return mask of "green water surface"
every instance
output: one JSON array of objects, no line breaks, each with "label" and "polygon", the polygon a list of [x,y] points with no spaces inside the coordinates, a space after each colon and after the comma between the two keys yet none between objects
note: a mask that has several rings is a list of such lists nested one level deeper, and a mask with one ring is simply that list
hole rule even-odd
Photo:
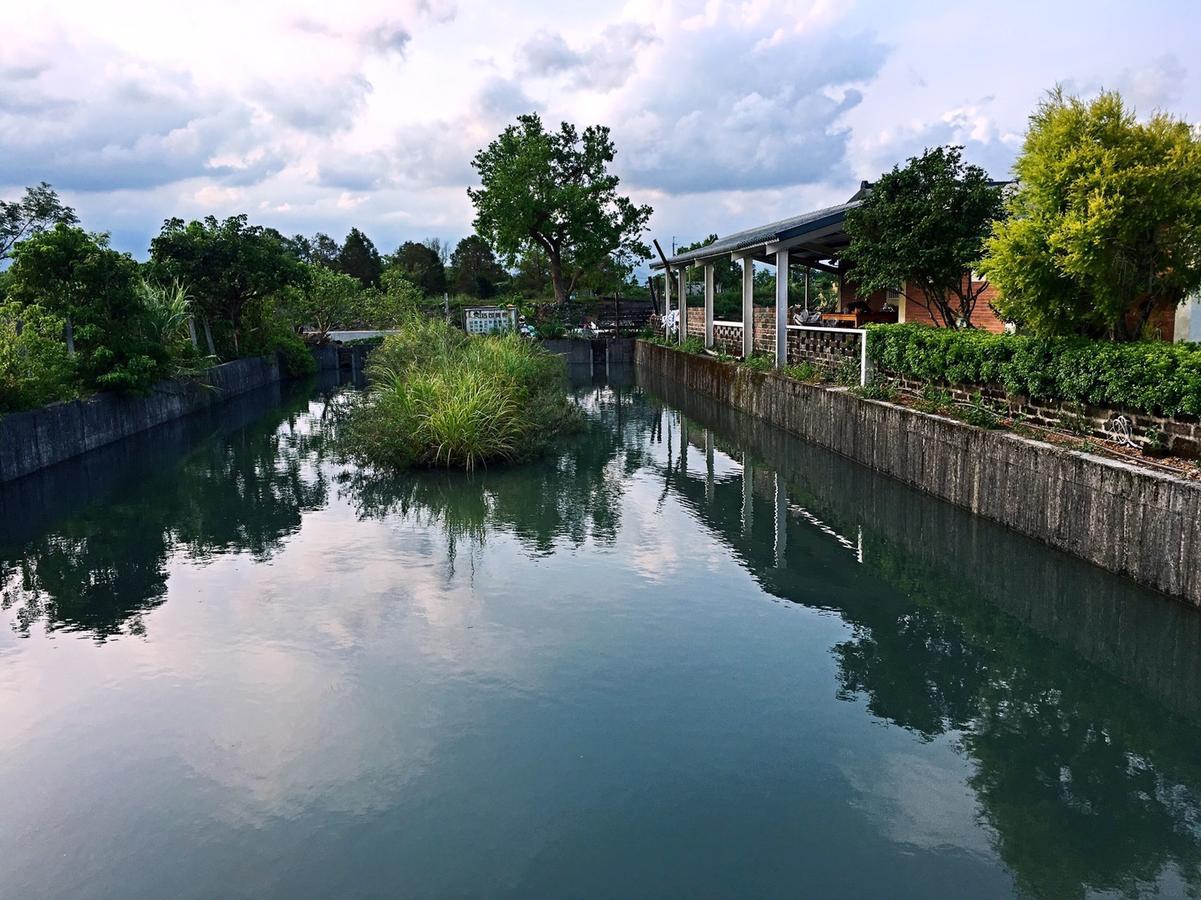
[{"label": "green water surface", "polygon": [[329,442],[343,397],[333,386],[267,390],[0,489],[0,897],[149,897],[800,896],[929,897],[1180,895],[1201,889],[1201,624],[1192,611],[672,387],[615,379],[576,390],[586,423],[553,457],[519,469],[379,478],[338,463]]}]

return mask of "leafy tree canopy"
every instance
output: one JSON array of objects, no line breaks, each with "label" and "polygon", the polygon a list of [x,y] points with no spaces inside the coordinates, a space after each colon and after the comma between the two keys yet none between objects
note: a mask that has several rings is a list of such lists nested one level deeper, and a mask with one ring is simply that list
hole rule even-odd
[{"label": "leafy tree canopy", "polygon": [[1087,102],[1055,89],[1034,113],[1015,171],[1020,184],[1007,202],[1009,216],[994,226],[983,270],[1001,290],[998,311],[1040,335],[1081,334],[1127,340],[1139,337],[1155,309],[1176,306],[1201,285],[1201,138],[1187,123],[1159,113],[1140,123],[1118,93],[1106,92]]},{"label": "leafy tree canopy", "polygon": [[17,201],[0,201],[0,262],[9,257],[16,243],[57,224],[74,225],[79,221],[73,209],[61,203],[57,194],[48,183],[42,182],[37,186],[27,188],[23,197]]},{"label": "leafy tree canopy", "polygon": [[76,349],[75,366],[82,384],[87,388],[140,389],[149,385],[158,375],[167,355],[163,346],[151,336],[152,328],[139,295],[139,267],[135,260],[108,247],[108,236],[90,234],[81,229],[60,223],[17,244],[10,274],[9,295],[15,302],[39,308],[62,318],[70,330],[71,342]]},{"label": "leafy tree canopy", "polygon": [[507,280],[507,274],[498,262],[492,249],[484,239],[477,235],[470,235],[459,242],[451,257],[451,267],[453,274],[455,291],[480,299],[486,299],[497,296],[499,285]]},{"label": "leafy tree canopy", "polygon": [[356,278],[365,286],[378,288],[383,268],[381,256],[372,241],[357,228],[352,228],[338,254],[334,269]]},{"label": "leafy tree canopy", "polygon": [[445,269],[438,250],[422,242],[406,241],[389,259],[389,264],[396,267],[427,296],[441,296],[447,289],[447,279]]},{"label": "leafy tree canopy", "polygon": [[651,213],[650,206],[639,206],[616,192],[620,180],[607,170],[616,153],[607,126],[588,126],[582,133],[565,121],[557,132],[548,132],[537,114],[522,115],[472,160],[482,185],[467,191],[476,208],[475,230],[496,249],[510,266],[534,247],[546,255],[556,302],[566,301],[582,273],[597,267],[618,250],[625,250],[644,260],[650,253],[640,238]]},{"label": "leafy tree canopy", "polygon": [[330,331],[340,327],[348,327],[362,320],[365,306],[365,290],[358,280],[350,276],[312,263],[307,263],[307,278],[290,293],[288,308],[289,317],[297,326],[313,328],[323,340]]},{"label": "leafy tree canopy", "polygon": [[235,356],[248,338],[264,338],[262,332],[267,328],[272,297],[288,286],[303,283],[306,272],[277,232],[248,224],[245,214],[219,221],[213,216],[187,223],[178,218],[167,219],[160,234],[151,241],[151,263],[163,279],[173,278],[190,287],[194,301],[203,317],[214,326],[220,326],[222,342],[227,335]]},{"label": "leafy tree canopy", "polygon": [[983,256],[984,244],[993,224],[1003,213],[1002,191],[981,167],[963,163],[961,146],[931,148],[881,176],[860,205],[846,214],[846,230],[852,241],[843,258],[854,266],[853,279],[865,294],[885,289],[903,290],[907,300],[927,308],[935,322],[950,328],[971,327],[972,314],[987,283],[972,279],[971,274]]}]

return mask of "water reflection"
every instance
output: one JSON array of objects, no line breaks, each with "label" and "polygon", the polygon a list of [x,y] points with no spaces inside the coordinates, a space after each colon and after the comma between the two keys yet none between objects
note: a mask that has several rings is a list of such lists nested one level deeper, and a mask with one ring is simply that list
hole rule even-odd
[{"label": "water reflection", "polygon": [[562,450],[549,458],[518,467],[498,467],[481,475],[441,472],[417,472],[402,478],[358,469],[342,472],[342,491],[361,516],[375,518],[404,517],[439,526],[446,533],[452,562],[459,542],[466,540],[477,546],[483,544],[489,531],[511,533],[532,556],[552,554],[561,542],[578,548],[588,540],[611,546],[616,540],[626,479],[649,463],[648,443],[660,424],[660,405],[635,388],[609,385],[578,390],[577,399],[586,416],[578,431],[565,437]]},{"label": "water reflection", "polygon": [[[1089,892],[1143,893],[1151,889],[1201,888],[1201,766],[1195,751],[1201,738],[1198,713],[1199,617],[1178,604],[1007,532],[725,409],[695,400],[666,384],[652,385],[702,428],[713,427],[734,441],[746,464],[743,483],[719,482],[676,468],[672,485],[691,500],[705,524],[724,536],[774,596],[834,610],[853,627],[853,637],[834,646],[840,699],[864,701],[870,713],[928,740],[949,735],[974,764],[969,781],[998,849],[1024,894],[1052,897],[1082,896]],[[832,581],[825,576],[840,547],[854,551],[865,572]],[[860,588],[869,577],[892,586],[890,593]],[[778,533],[789,533],[790,556],[780,559]],[[781,483],[789,497],[780,503]]]},{"label": "water reflection", "polygon": [[[539,689],[493,664],[504,655],[552,660],[539,674],[550,685],[582,671],[575,700],[596,717],[588,750],[645,699],[611,695],[626,669],[552,647],[552,638],[520,619],[546,617],[538,608],[489,621],[489,604],[508,609],[527,578],[549,591],[551,574],[512,570],[590,551],[607,554],[586,569],[594,580],[611,567],[614,583],[632,594],[666,570],[674,545],[698,544],[701,531],[722,550],[692,587],[718,572],[726,589],[749,573],[781,610],[818,610],[839,626],[821,652],[820,684],[795,684],[885,733],[905,735],[911,746],[839,746],[851,788],[879,800],[865,818],[894,816],[888,839],[912,849],[996,853],[1024,894],[1053,897],[1201,889],[1201,618],[1189,610],[668,385],[582,385],[585,426],[554,455],[528,467],[495,469],[469,477],[436,472],[384,478],[342,465],[330,446],[340,404],[333,387],[268,390],[0,490],[0,576],[4,606],[18,635],[78,630],[102,642],[119,635],[147,635],[168,593],[175,561],[186,561],[194,584],[231,553],[269,562],[304,532],[315,511],[348,507],[346,517],[327,520],[324,548],[349,546],[354,538],[332,530],[360,527],[377,543],[346,566],[378,564],[362,577],[342,646],[327,633],[295,655],[258,637],[288,626],[285,607],[241,647],[272,658],[272,714],[286,706],[295,723],[312,719],[311,698],[344,691],[325,715],[380,724],[387,755],[341,758],[333,793],[365,798],[361,809],[383,816],[394,798],[356,779],[361,764],[386,770],[402,746],[430,769],[465,752],[475,768],[507,740],[527,768],[535,763],[523,741],[554,744],[544,731],[509,726],[511,718],[564,708],[556,695],[539,703],[502,705]],[[357,667],[376,633],[409,645],[410,683],[441,663],[424,702],[409,701],[390,666],[404,655],[382,640],[374,685],[396,716],[383,721],[355,689],[374,682]],[[260,829],[282,808],[299,817],[307,785],[321,781],[325,761],[292,748],[289,732],[276,735],[279,756],[295,751],[282,797],[262,801]],[[442,618],[425,608],[419,618],[437,634],[424,648],[412,619],[389,631],[389,590],[421,581],[426,599],[451,595],[459,605]],[[509,577],[504,602],[453,577],[456,557],[504,540],[517,548],[492,566],[493,585]],[[663,678],[660,718],[697,699],[648,664],[635,689],[652,695]],[[257,709],[234,717],[221,752],[195,750],[194,768],[225,769]],[[816,709],[784,698],[770,711],[723,706],[720,721],[734,733],[739,717],[788,719]],[[676,613],[664,601],[672,579],[659,577],[633,635]],[[691,742],[681,752],[721,741],[708,720],[680,718],[672,727]],[[436,539],[446,541],[447,577],[425,579],[417,569]],[[734,682],[757,662],[754,646],[730,654]],[[805,798],[820,791],[811,785],[799,761],[786,788]],[[615,627],[595,606],[587,584],[575,612],[593,609],[595,631]],[[380,538],[389,526],[420,525],[410,544]],[[422,723],[449,716],[452,752]],[[928,756],[944,746],[963,769],[958,779]],[[316,661],[326,652],[340,653],[332,682]],[[635,768],[660,752],[633,740]],[[670,650],[650,639],[632,663]],[[636,730],[670,743],[651,716]],[[313,608],[347,583],[330,579]],[[711,639],[703,624],[689,623],[692,640]],[[511,789],[507,813],[522,802],[519,783]],[[660,530],[632,537],[636,519]],[[719,598],[730,616],[743,597]],[[696,797],[699,786],[684,783],[680,797]],[[766,764],[740,757],[732,769]],[[489,714],[471,706],[483,694]]]},{"label": "water reflection", "polygon": [[[49,631],[88,631],[101,641],[119,634],[144,634],[144,615],[167,597],[167,561],[178,551],[197,561],[222,552],[247,552],[260,561],[267,559],[300,527],[303,514],[327,503],[327,475],[320,464],[329,451],[319,423],[337,382],[305,383],[281,387],[277,384],[252,393],[215,409],[169,424],[0,489],[0,607],[11,613],[15,631],[26,636],[39,621]],[[309,410],[316,389],[317,403]]]}]

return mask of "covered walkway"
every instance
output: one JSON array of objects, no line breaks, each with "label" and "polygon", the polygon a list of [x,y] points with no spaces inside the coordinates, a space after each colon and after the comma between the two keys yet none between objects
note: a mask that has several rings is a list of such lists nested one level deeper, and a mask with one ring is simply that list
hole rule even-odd
[{"label": "covered walkway", "polygon": [[[704,277],[704,347],[714,348],[714,327],[741,331],[741,356],[745,358],[754,354],[754,262],[776,266],[774,352],[777,368],[788,364],[789,332],[811,331],[828,333],[851,332],[862,337],[863,331],[857,327],[865,318],[872,319],[870,311],[843,310],[845,265],[840,257],[850,242],[844,228],[846,212],[858,206],[867,188],[866,182],[855,196],[845,203],[813,211],[733,234],[706,246],[654,262],[651,268],[665,274],[666,311],[673,310],[673,294],[680,318],[679,339],[682,344],[687,335],[687,269],[702,268]],[[840,309],[822,316],[822,328],[811,323],[797,324],[789,320],[790,303],[802,301],[802,297],[790,298],[790,273],[796,265],[805,270],[805,304],[808,308],[809,273],[814,269],[838,275]],[[714,321],[715,262],[727,257],[741,263],[742,321]]]}]

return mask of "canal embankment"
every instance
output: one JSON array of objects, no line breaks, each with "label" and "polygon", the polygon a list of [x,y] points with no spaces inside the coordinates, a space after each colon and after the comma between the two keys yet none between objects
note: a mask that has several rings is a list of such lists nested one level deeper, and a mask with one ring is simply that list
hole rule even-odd
[{"label": "canal embankment", "polygon": [[959,421],[891,403],[861,398],[848,390],[808,384],[773,373],[758,372],[731,363],[639,342],[635,352],[637,369],[722,402],[1008,528],[1162,592],[1201,607],[1201,568],[1193,563],[1201,546],[1201,484],[1013,434],[976,428]]},{"label": "canal embankment", "polygon": [[[163,380],[155,384],[146,395],[100,394],[0,416],[0,483],[8,482],[155,427],[214,406],[251,391],[279,382],[282,376],[278,359],[274,356],[241,359],[214,366],[193,377]],[[314,350],[319,371],[337,370],[340,364],[338,350],[326,346]]]}]

